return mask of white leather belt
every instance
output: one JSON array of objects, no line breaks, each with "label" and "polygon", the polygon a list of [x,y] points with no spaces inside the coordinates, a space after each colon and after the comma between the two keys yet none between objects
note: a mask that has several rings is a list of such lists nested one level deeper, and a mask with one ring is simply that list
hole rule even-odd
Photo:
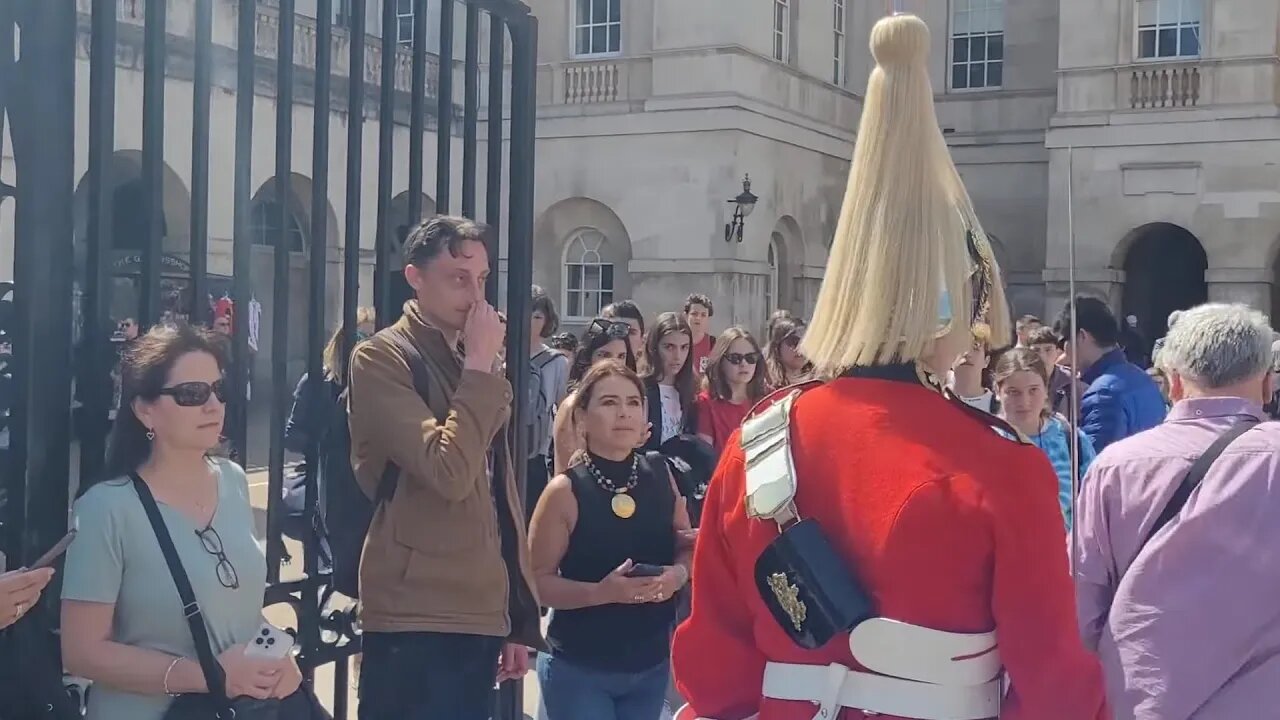
[{"label": "white leather belt", "polygon": [[776,663],[770,662],[765,667],[762,692],[763,697],[787,701],[810,702],[819,706],[813,720],[833,720],[843,707],[919,720],[982,720],[998,716],[1002,689],[999,679],[975,686],[944,686],[878,675],[852,670],[838,663],[827,666]]}]

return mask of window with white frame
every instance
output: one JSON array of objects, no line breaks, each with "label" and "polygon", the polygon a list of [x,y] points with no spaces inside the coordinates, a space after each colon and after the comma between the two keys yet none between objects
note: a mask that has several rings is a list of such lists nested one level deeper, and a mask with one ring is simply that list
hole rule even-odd
[{"label": "window with white frame", "polygon": [[414,34],[414,0],[396,0],[396,35],[398,43],[404,45],[412,45]]},{"label": "window with white frame", "polygon": [[592,318],[598,316],[602,309],[613,302],[614,288],[614,265],[603,258],[602,253],[608,239],[596,229],[585,229],[578,232],[566,246],[564,265],[564,313],[569,318]]},{"label": "window with white frame", "polygon": [[1202,14],[1202,0],[1136,0],[1137,10],[1137,22],[1138,58],[1143,59],[1197,57],[1201,54],[1200,33]]},{"label": "window with white frame", "polygon": [[621,52],[621,0],[575,0],[576,4],[574,18],[575,56],[582,57],[617,54]]},{"label": "window with white frame", "polygon": [[952,7],[951,58],[951,89],[956,90],[985,89],[1000,88],[1003,83],[1004,0],[953,0]]},{"label": "window with white frame", "polygon": [[791,13],[790,0],[774,0],[773,43],[773,59],[783,62],[790,62],[790,41]]},{"label": "window with white frame", "polygon": [[846,28],[846,0],[833,0],[833,38],[834,42],[833,61],[833,84],[841,86],[845,83]]}]

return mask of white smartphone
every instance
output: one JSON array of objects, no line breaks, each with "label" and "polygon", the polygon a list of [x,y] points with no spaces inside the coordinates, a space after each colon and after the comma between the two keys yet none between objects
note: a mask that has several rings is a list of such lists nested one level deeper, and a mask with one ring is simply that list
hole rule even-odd
[{"label": "white smartphone", "polygon": [[272,659],[277,660],[285,658],[291,651],[295,642],[293,636],[267,622],[263,622],[253,640],[247,644],[245,656],[261,659]]}]

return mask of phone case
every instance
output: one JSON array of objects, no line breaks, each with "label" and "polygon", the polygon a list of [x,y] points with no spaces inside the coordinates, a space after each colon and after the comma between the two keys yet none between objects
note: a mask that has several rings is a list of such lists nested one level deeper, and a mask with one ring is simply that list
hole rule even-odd
[{"label": "phone case", "polygon": [[264,623],[260,628],[253,641],[248,644],[245,651],[246,656],[265,659],[281,659],[287,656],[294,644],[294,638],[288,633],[268,623]]}]

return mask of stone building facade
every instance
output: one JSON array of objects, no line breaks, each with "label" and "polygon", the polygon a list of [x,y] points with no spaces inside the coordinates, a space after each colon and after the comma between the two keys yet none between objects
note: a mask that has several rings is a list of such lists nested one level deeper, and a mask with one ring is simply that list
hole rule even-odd
[{"label": "stone building facade", "polygon": [[[941,126],[1003,266],[1016,312],[1053,313],[1066,295],[1070,233],[1074,233],[1076,278],[1082,289],[1104,295],[1156,336],[1169,310],[1209,298],[1240,300],[1280,313],[1280,57],[1280,4],[1266,0],[903,0],[892,3],[841,0],[527,0],[540,22],[534,279],[557,299],[569,327],[577,327],[611,300],[634,298],[648,313],[677,308],[685,294],[698,290],[713,297],[717,329],[734,322],[758,329],[771,309],[811,312],[839,210],[871,58],[866,44],[871,25],[894,3],[923,16],[934,32],[931,66]],[[292,173],[279,184],[273,165],[275,10],[272,0],[258,1],[258,52],[262,64],[256,96],[253,175],[265,236],[282,231],[269,225],[272,203],[285,202],[294,212],[299,247],[290,288],[304,297],[311,197],[311,108],[305,76],[315,62],[314,2],[297,0],[300,21],[294,55],[301,73],[296,99]],[[192,0],[169,2],[165,212],[167,253],[188,253],[190,123]],[[232,159],[234,91],[231,50],[224,50],[215,73],[209,253],[211,272],[230,275]],[[119,0],[117,186],[126,186],[139,175],[141,86],[141,0]],[[329,195],[329,317],[338,317],[346,126],[343,93],[335,92]],[[365,258],[361,295],[370,298],[376,198],[377,102],[366,105],[361,244]],[[396,112],[395,207],[408,208],[408,115]],[[366,78],[375,94],[381,54],[381,1],[369,0]],[[724,235],[745,175],[758,199],[739,241]],[[234,46],[235,0],[216,0],[215,43]],[[0,277],[12,266],[11,206],[0,202]],[[87,139],[88,61],[77,78],[79,141]],[[254,260],[255,286],[269,299],[271,253],[265,249]],[[411,38],[413,0],[397,2],[397,40]],[[335,77],[345,79],[348,36],[340,26],[334,39]],[[433,209],[435,144],[427,143],[424,207]],[[397,88],[408,89],[410,53],[403,47],[395,55]],[[438,0],[429,0],[429,48],[439,42]],[[291,354],[301,351],[305,323],[292,323]],[[87,147],[77,150],[78,177],[87,169]],[[84,199],[73,210],[84,227]],[[87,58],[87,24],[79,50]],[[261,331],[269,338],[269,308]]]}]

